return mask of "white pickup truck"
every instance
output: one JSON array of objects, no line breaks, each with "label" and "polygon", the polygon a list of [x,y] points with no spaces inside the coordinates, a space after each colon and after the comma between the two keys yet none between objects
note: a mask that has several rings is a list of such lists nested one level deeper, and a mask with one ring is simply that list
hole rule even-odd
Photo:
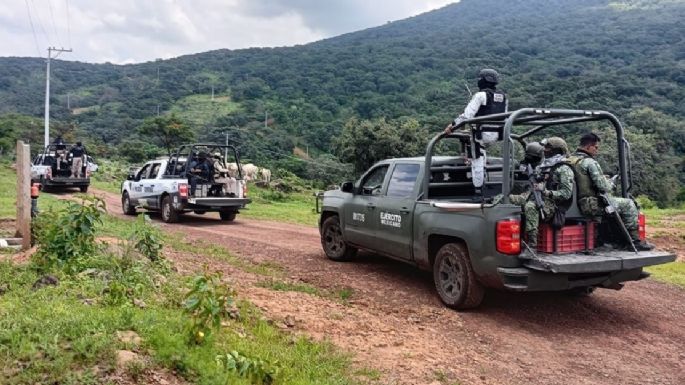
[{"label": "white pickup truck", "polygon": [[[160,211],[162,220],[167,223],[178,222],[182,213],[191,212],[202,214],[209,212],[219,212],[221,220],[233,222],[240,209],[244,208],[251,201],[246,197],[247,187],[246,182],[243,178],[237,150],[233,146],[209,144],[182,145],[172,156],[156,159],[148,162],[129,176],[122,184],[121,188],[123,213],[129,215],[135,215],[138,207],[148,210]],[[238,166],[236,171],[229,171],[226,160],[233,158]],[[202,172],[198,171],[200,162],[206,162]]]},{"label": "white pickup truck", "polygon": [[72,177],[72,166],[73,158],[69,150],[73,146],[70,144],[50,144],[44,148],[42,152],[35,156],[32,161],[31,170],[31,183],[39,183],[42,190],[47,191],[58,188],[66,188],[75,187],[79,188],[81,192],[87,192],[90,182],[90,176],[92,172],[97,170],[97,166],[89,155],[86,154],[80,175]]}]

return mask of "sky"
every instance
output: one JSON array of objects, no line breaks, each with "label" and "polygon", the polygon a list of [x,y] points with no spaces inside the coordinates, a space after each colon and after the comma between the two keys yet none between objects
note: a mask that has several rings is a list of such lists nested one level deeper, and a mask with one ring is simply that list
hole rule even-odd
[{"label": "sky", "polygon": [[46,57],[48,47],[71,48],[72,52],[60,53],[60,59],[93,63],[108,62],[118,64],[137,63],[226,48],[273,47],[303,44],[399,20],[441,7],[459,0],[110,0],[104,1],[82,0],[2,0],[0,6],[0,56]]}]

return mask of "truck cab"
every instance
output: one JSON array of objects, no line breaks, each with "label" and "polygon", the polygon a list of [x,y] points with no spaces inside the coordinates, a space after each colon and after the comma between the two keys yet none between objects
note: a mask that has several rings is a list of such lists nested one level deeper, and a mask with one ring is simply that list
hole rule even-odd
[{"label": "truck cab", "polygon": [[[524,109],[466,120],[453,134],[438,133],[429,143],[424,157],[389,159],[376,163],[356,181],[343,183],[339,189],[324,192],[320,220],[321,243],[325,253],[333,261],[353,258],[357,249],[364,249],[432,271],[437,293],[447,306],[458,309],[477,307],[481,302],[486,288],[520,291],[567,291],[590,293],[596,288],[620,289],[625,282],[642,279],[647,276],[643,267],[672,261],[676,258],[672,253],[656,251],[635,252],[609,246],[616,238],[616,228],[583,216],[577,206],[575,192],[562,229],[554,230],[543,224],[540,233],[544,240],[530,253],[523,253],[527,245],[523,231],[525,218],[521,206],[510,204],[509,193],[528,189],[528,182],[519,171],[515,159],[528,142],[549,127],[577,127],[575,123],[605,120],[615,127],[620,179],[620,195],[629,199],[631,186],[629,145],[623,136],[623,128],[616,117],[605,111]],[[480,127],[484,122],[499,131],[500,141],[488,150],[498,156],[486,156],[482,185],[474,184],[471,165]],[[597,247],[602,240],[606,247]],[[644,237],[644,218],[641,231]]]}]

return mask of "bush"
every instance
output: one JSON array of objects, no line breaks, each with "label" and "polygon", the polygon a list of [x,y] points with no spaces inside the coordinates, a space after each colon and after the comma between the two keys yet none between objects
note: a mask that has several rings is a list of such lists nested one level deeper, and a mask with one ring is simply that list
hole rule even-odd
[{"label": "bush", "polygon": [[80,272],[79,260],[92,254],[96,251],[95,234],[95,226],[102,223],[102,215],[105,210],[105,204],[102,199],[92,196],[82,196],[82,203],[66,202],[67,207],[60,209],[50,209],[37,217],[34,231],[39,248],[38,252],[33,255],[32,262],[39,271],[46,271],[55,266],[66,269],[68,273]]},{"label": "bush", "polygon": [[636,200],[638,204],[641,209],[652,209],[657,207],[657,204],[647,196],[645,195],[639,195],[636,199]]},{"label": "bush", "polygon": [[128,240],[133,243],[134,248],[150,260],[154,262],[160,259],[161,255],[161,251],[163,246],[161,242],[162,235],[158,228],[152,225],[148,216],[144,214],[140,214],[134,225],[132,234]]},{"label": "bush", "polygon": [[191,319],[191,325],[189,331],[189,341],[193,343],[199,344],[203,342],[205,337],[208,337],[212,331],[219,328],[222,319],[231,315],[230,308],[233,304],[233,297],[234,293],[228,286],[221,283],[221,273],[217,272],[212,274],[206,271],[202,274],[197,276],[193,279],[191,290],[186,294],[183,306],[186,313],[190,315]]}]

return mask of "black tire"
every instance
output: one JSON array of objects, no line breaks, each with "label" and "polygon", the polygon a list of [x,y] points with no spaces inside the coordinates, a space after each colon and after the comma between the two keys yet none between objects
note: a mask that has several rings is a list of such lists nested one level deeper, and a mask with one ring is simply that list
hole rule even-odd
[{"label": "black tire", "polygon": [[85,193],[88,191],[89,186],[87,185],[85,186],[79,186],[80,192]]},{"label": "black tire", "polygon": [[238,212],[232,211],[220,211],[219,214],[222,221],[225,221],[230,222],[235,220],[237,213]]},{"label": "black tire", "polygon": [[454,309],[466,309],[478,307],[481,303],[483,299],[485,291],[483,286],[477,279],[473,270],[468,253],[464,245],[457,243],[447,243],[437,252],[433,266],[433,276],[436,289],[443,303],[447,306]]},{"label": "black tire", "polygon": [[330,259],[336,261],[344,261],[352,259],[356,255],[357,249],[351,246],[344,241],[339,219],[340,218],[336,215],[329,217],[323,222],[321,232],[321,243],[326,256]]},{"label": "black tire", "polygon": [[136,215],[136,210],[135,206],[131,205],[130,198],[128,192],[124,192],[122,195],[122,210],[125,215]]},{"label": "black tire", "polygon": [[204,215],[206,212],[207,211],[197,210],[193,212],[196,214],[199,215]]},{"label": "black tire", "polygon": [[164,222],[169,223],[175,223],[179,221],[179,214],[173,206],[171,197],[167,195],[163,198],[161,208],[161,217]]}]

